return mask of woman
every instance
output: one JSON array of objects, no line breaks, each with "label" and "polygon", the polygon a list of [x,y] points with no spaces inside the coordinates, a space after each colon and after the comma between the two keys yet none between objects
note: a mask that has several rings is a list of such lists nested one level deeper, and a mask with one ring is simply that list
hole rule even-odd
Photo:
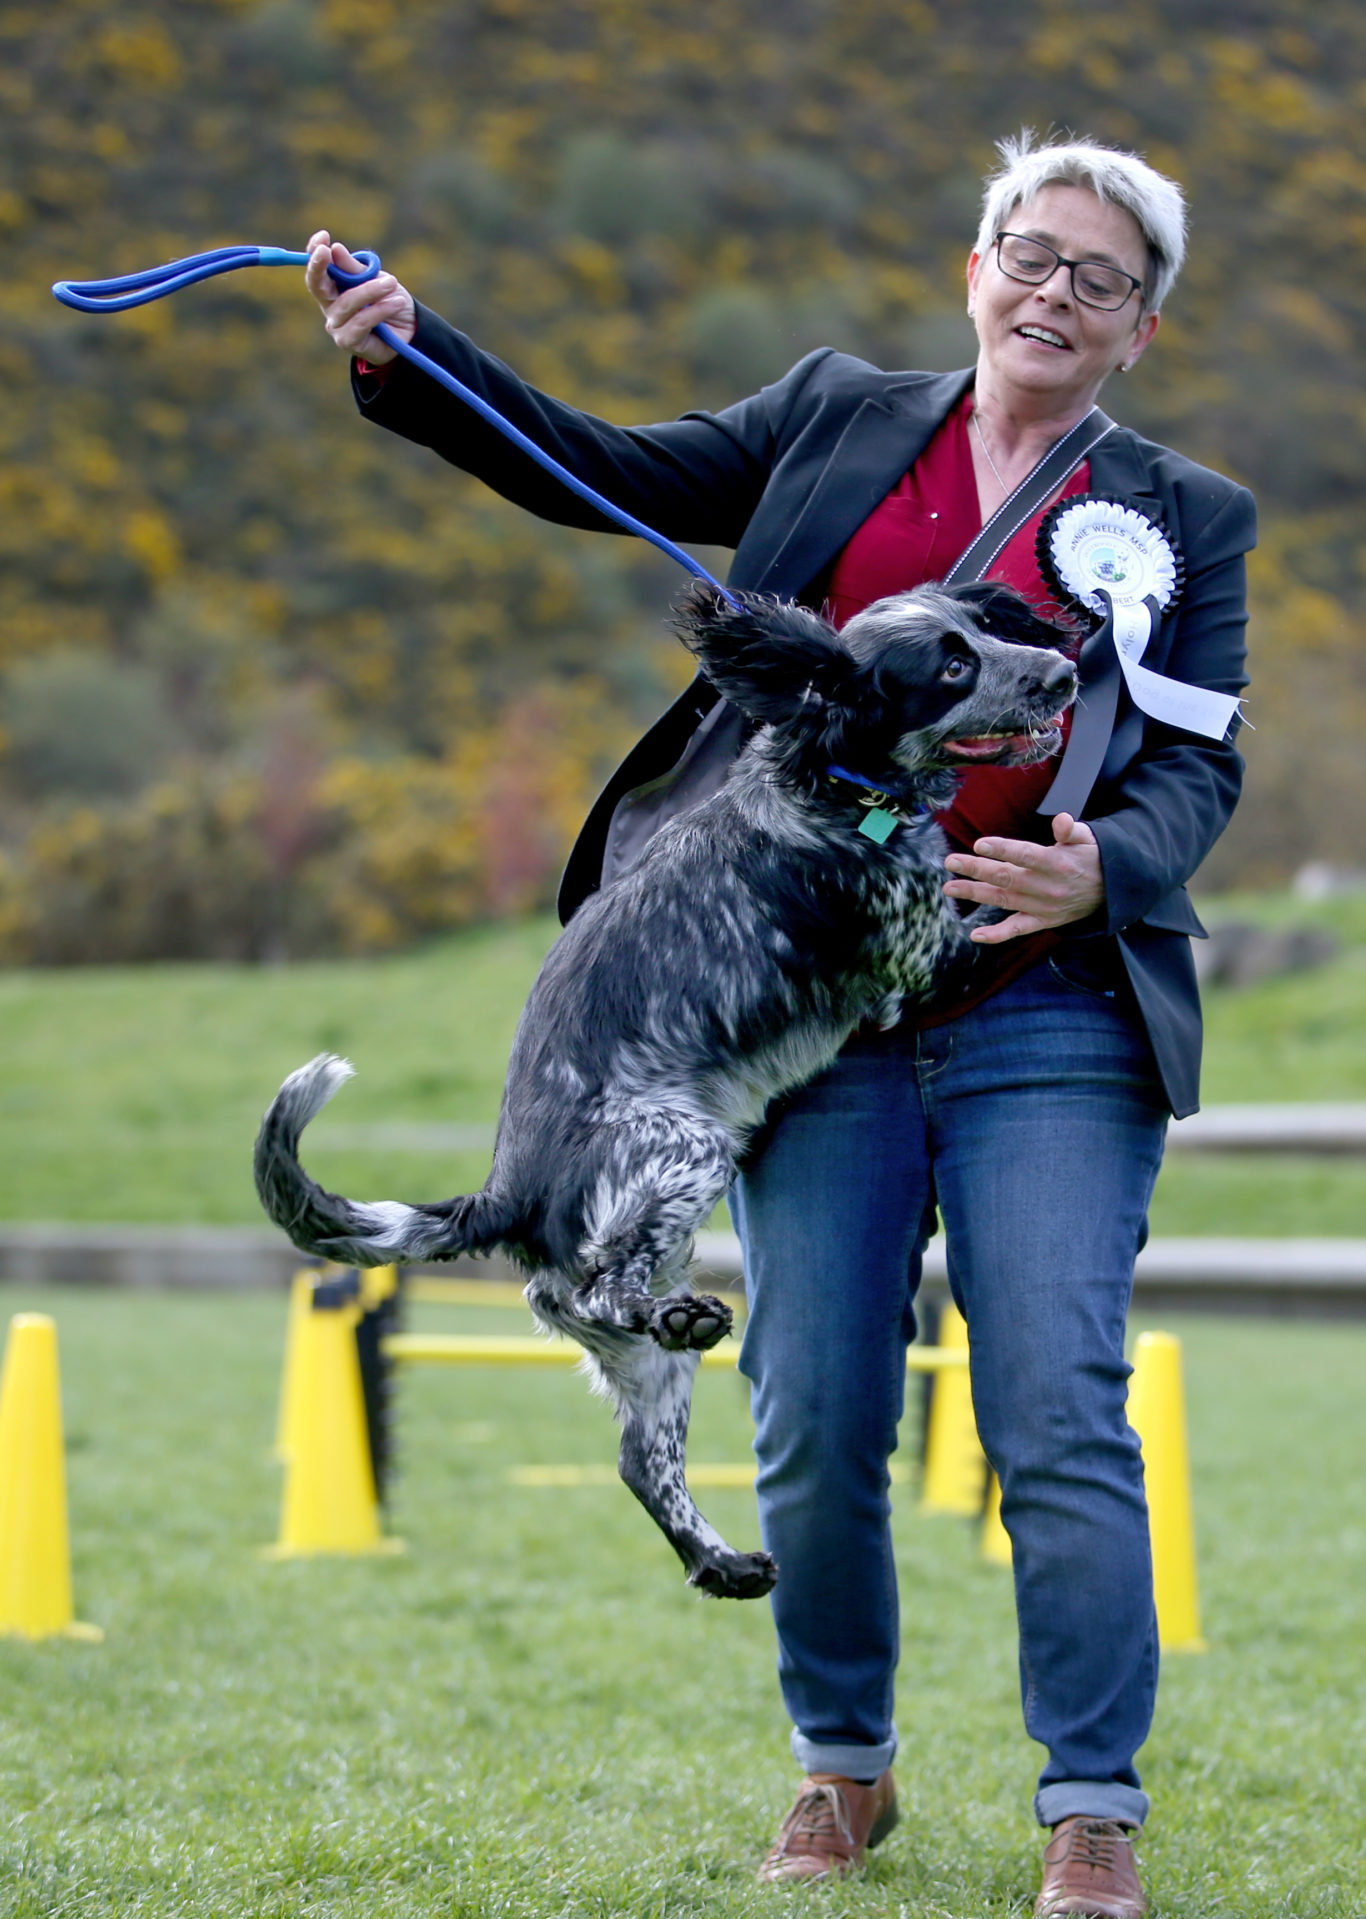
[{"label": "woman", "polygon": [[[1050,1838],[1036,1912],[1132,1917],[1146,1910],[1131,1843],[1148,1810],[1133,1760],[1151,1721],[1158,1650],[1140,1452],[1125,1417],[1124,1319],[1169,1115],[1195,1108],[1201,1026],[1188,936],[1200,931],[1183,888],[1230,816],[1242,770],[1232,745],[1153,719],[1132,703],[1108,626],[1082,650],[1079,719],[1061,769],[970,770],[948,815],[950,897],[1005,906],[1007,917],[974,936],[997,949],[992,989],[973,1003],[854,1040],[833,1068],[774,1113],[734,1195],[751,1303],[741,1367],[752,1380],[763,1540],[782,1568],[773,1603],[794,1752],[807,1775],[760,1876],[771,1881],[825,1878],[856,1869],[894,1823],[892,1691],[899,1629],[887,1492],[921,1257],[938,1208],[946,1229],[952,1290],[971,1327],[973,1399],[1013,1544],[1026,1729],[1049,1750],[1034,1807]],[[1083,422],[1085,456],[1053,496],[1093,495],[1135,511],[1184,561],[1184,591],[1154,622],[1142,664],[1188,686],[1235,696],[1243,683],[1244,555],[1255,537],[1251,496],[1221,477],[1090,414],[1102,384],[1146,351],[1185,250],[1181,192],[1137,158],[1084,141],[1039,147],[1004,142],[966,274],[980,356],[966,373],[889,375],[828,349],[808,356],[777,384],[719,414],[617,429],[535,391],[415,302],[391,276],[337,294],[325,270],[352,257],[316,234],[307,276],[336,344],[351,354],[360,409],[547,518],[589,528],[608,524],[370,335],[381,319],[473,387],[583,479],[674,539],[734,546],[732,584],[828,605],[840,621],[873,599],[942,576],[1047,452]],[[562,911],[630,863],[655,827],[717,786],[742,735],[739,718],[699,681],[637,746],[595,807],[566,872]],[[1046,599],[1035,551],[1042,508],[1010,540],[988,574]]]}]

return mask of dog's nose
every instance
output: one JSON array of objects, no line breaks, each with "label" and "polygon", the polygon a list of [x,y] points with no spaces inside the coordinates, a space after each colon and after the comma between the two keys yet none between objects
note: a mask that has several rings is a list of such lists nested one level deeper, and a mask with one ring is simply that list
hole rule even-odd
[{"label": "dog's nose", "polygon": [[1075,666],[1063,656],[1055,653],[1047,660],[1041,680],[1041,690],[1062,699],[1070,697],[1076,689],[1077,675]]}]

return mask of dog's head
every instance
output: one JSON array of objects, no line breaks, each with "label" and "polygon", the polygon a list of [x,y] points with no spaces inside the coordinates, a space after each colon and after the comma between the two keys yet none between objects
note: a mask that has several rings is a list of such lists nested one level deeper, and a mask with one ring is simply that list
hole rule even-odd
[{"label": "dog's head", "polygon": [[754,719],[771,728],[783,758],[807,771],[824,771],[822,761],[848,766],[894,791],[934,771],[983,764],[1023,766],[1048,756],[1060,745],[1060,719],[1076,693],[1076,669],[1056,648],[1064,633],[1036,615],[1020,595],[1002,586],[924,587],[876,601],[837,632],[825,619],[797,605],[744,594],[738,611],[708,585],[692,586],[681,608],[680,632],[719,691]]}]

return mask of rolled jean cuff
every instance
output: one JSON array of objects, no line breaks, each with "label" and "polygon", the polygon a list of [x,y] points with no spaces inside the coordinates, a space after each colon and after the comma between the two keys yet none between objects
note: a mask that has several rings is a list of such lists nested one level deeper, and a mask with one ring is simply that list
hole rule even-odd
[{"label": "rolled jean cuff", "polygon": [[876,1779],[891,1766],[897,1749],[897,1737],[894,1727],[889,1739],[876,1745],[823,1743],[809,1740],[794,1727],[791,1737],[791,1751],[805,1773],[828,1773],[863,1781]]},{"label": "rolled jean cuff", "polygon": [[1149,1796],[1140,1789],[1111,1781],[1076,1780],[1053,1783],[1039,1790],[1035,1798],[1035,1812],[1040,1826],[1053,1827],[1064,1819],[1074,1816],[1113,1820],[1139,1829],[1145,1824],[1150,1806]]}]

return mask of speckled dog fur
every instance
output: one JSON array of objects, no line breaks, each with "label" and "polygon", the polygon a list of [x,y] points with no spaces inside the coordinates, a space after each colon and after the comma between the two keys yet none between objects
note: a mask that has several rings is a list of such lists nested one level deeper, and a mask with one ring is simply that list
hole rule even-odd
[{"label": "speckled dog fur", "polygon": [[[1057,749],[1059,714],[1075,694],[1075,670],[1051,645],[1060,637],[1005,588],[920,589],[873,604],[838,633],[813,611],[747,596],[740,610],[698,585],[681,610],[680,631],[713,682],[756,728],[720,793],[660,829],[633,870],[585,902],[550,953],[526,1005],[514,1043],[490,1176],[482,1192],[428,1205],[355,1202],[324,1192],[298,1164],[301,1131],[353,1069],[324,1054],[287,1079],[265,1117],[256,1147],[256,1183],[266,1210],[302,1250],[353,1264],[440,1260],[502,1247],[530,1275],[525,1295],[540,1324],[580,1342],[594,1386],[612,1400],[622,1429],[619,1472],[674,1545],[693,1584],[717,1596],[752,1598],[770,1589],[777,1571],[767,1554],[736,1552],[701,1517],[686,1488],[683,1458],[697,1355],[728,1332],[730,1309],[686,1286],[693,1235],[708,1219],[770,1103],[825,1069],[857,1026],[895,1023],[901,1003],[952,990],[980,952],[942,893],[944,839],[931,814],[950,802],[961,763],[1026,763]],[[892,795],[905,818],[883,845],[860,833],[859,789],[829,776],[832,763],[853,770]]]}]

